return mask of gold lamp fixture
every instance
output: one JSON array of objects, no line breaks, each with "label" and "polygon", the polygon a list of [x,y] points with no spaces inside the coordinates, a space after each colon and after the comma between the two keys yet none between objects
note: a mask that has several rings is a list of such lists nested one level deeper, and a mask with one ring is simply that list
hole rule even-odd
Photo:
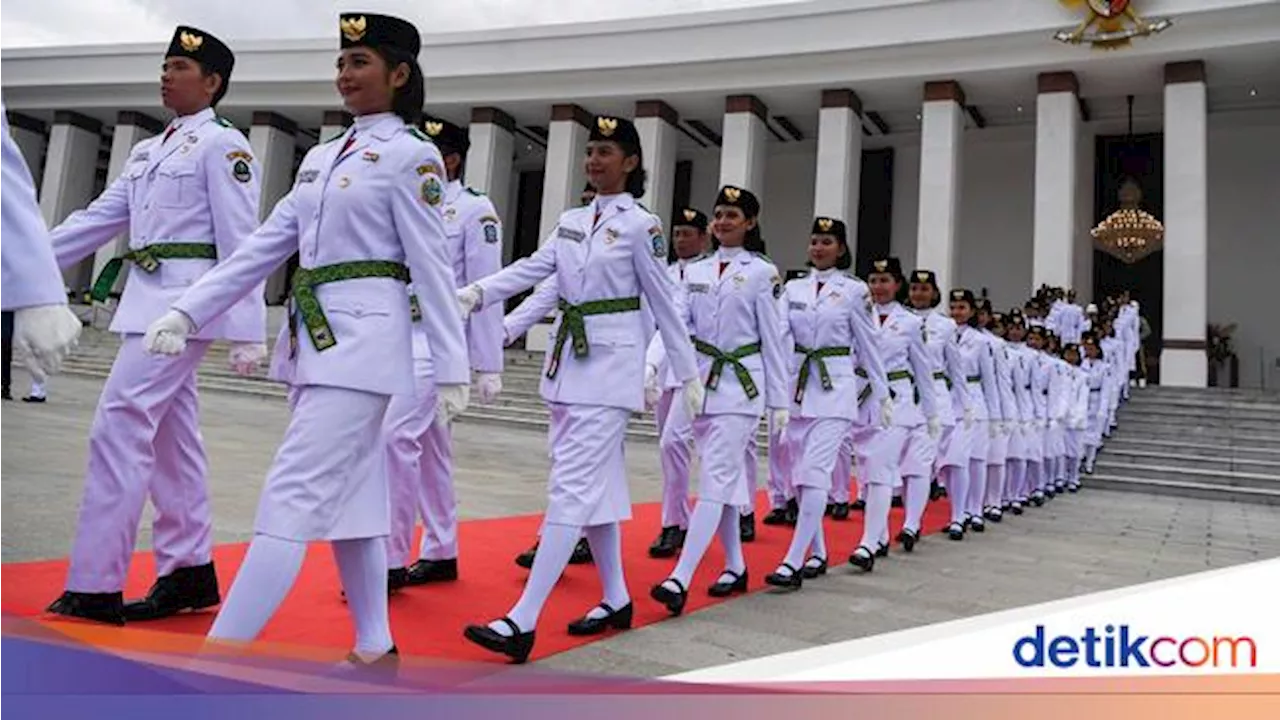
[{"label": "gold lamp fixture", "polygon": [[[1142,191],[1137,181],[1131,177],[1123,182],[1119,192],[1120,208],[1108,216],[1091,231],[1096,247],[1128,264],[1132,264],[1163,248],[1164,226],[1156,217],[1141,209]],[[1132,122],[1134,97],[1130,94],[1127,98],[1128,106],[1128,118],[1130,145],[1132,145]]]}]

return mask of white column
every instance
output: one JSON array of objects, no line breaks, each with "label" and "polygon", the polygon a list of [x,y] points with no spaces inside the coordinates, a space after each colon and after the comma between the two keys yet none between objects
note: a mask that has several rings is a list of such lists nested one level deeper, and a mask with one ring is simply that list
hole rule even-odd
[{"label": "white column", "polygon": [[[468,186],[486,194],[492,202],[500,217],[505,217],[512,200],[511,192],[514,154],[514,135],[515,121],[510,115],[495,107],[473,107],[468,131],[470,146],[465,168],[465,179]],[[507,227],[503,235],[504,257],[509,257],[514,239],[514,228]]]},{"label": "white column", "polygon": [[22,155],[27,164],[36,187],[40,187],[46,147],[48,130],[45,123],[35,118],[9,111],[8,116],[10,132]]},{"label": "white column", "polygon": [[539,230],[539,244],[544,243],[564,210],[577,204],[586,180],[583,161],[592,116],[585,109],[573,104],[561,104],[552,106],[552,116],[549,129]]},{"label": "white column", "polygon": [[[131,111],[121,111],[118,115],[116,124],[113,131],[106,183],[110,185],[124,169],[135,145],[139,142],[155,135],[163,129],[164,123],[147,115]],[[129,235],[125,233],[98,249],[94,257],[92,276],[96,279],[107,262],[127,251]],[[130,266],[126,264],[117,281],[116,288],[122,288]]]},{"label": "white column", "polygon": [[[261,170],[260,185],[259,218],[265,219],[279,201],[292,187],[296,154],[297,124],[288,118],[270,111],[257,111],[253,113],[249,137],[250,145]],[[275,303],[285,296],[289,280],[288,262],[269,275],[265,288],[265,298],[270,303]]]},{"label": "white column", "polygon": [[1160,362],[1160,384],[1204,388],[1207,384],[1206,329],[1207,317],[1207,118],[1205,69],[1202,61],[1166,64],[1164,103],[1164,209],[1165,238],[1163,257],[1163,346]]},{"label": "white column", "polygon": [[322,125],[319,133],[318,142],[322,143],[332,139],[344,133],[353,121],[352,115],[344,111],[325,111],[322,117]]},{"label": "white column", "polygon": [[[93,198],[96,187],[98,155],[101,144],[102,122],[72,111],[56,111],[51,131],[45,167],[41,184],[40,207],[45,220],[50,227],[54,227],[74,211],[86,207]],[[64,271],[64,280],[73,291],[86,290],[90,287],[94,258],[88,258],[79,264]]]},{"label": "white column", "polygon": [[1041,73],[1038,79],[1034,218],[1032,291],[1044,284],[1056,287],[1072,287],[1075,261],[1078,139],[1080,128],[1077,79],[1072,72]]},{"label": "white column", "polygon": [[922,117],[918,231],[916,267],[935,270],[939,285],[944,293],[956,285],[956,247],[964,123],[963,115],[964,95],[958,83],[951,81],[925,83]]},{"label": "white column", "polygon": [[679,116],[674,109],[661,100],[637,101],[635,108],[635,124],[640,137],[647,177],[643,202],[659,218],[665,227],[670,221],[674,199],[675,173],[677,159],[678,131],[676,125]]},{"label": "white column", "polygon": [[822,91],[817,141],[818,145],[815,175],[814,215],[832,217],[843,220],[847,225],[849,251],[852,258],[857,258],[857,240],[862,144],[861,114],[862,110],[860,99],[851,89],[833,89]]},{"label": "white column", "polygon": [[[721,151],[720,186],[733,185],[750,190],[760,198],[763,191],[768,131],[765,123],[768,113],[767,107],[757,98],[751,95],[727,96],[723,124],[723,142]],[[761,197],[762,206],[766,201]]]}]

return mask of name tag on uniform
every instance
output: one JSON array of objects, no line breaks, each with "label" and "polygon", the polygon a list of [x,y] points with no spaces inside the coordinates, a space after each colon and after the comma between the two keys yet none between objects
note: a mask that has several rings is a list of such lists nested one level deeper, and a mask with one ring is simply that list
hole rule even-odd
[{"label": "name tag on uniform", "polygon": [[571,227],[559,226],[557,235],[561,238],[575,242],[582,242],[585,238],[585,233],[582,231]]},{"label": "name tag on uniform", "polygon": [[710,285],[706,283],[689,283],[687,287],[689,292],[694,293],[705,293],[709,291]]},{"label": "name tag on uniform", "polygon": [[804,310],[808,308],[808,303],[800,301],[789,301],[789,308],[792,310]]},{"label": "name tag on uniform", "polygon": [[313,182],[318,178],[319,172],[315,169],[301,170],[298,174],[297,182],[300,184]]},{"label": "name tag on uniform", "polygon": [[133,156],[131,159],[132,162],[144,162],[148,161],[149,157],[149,152],[142,152]]}]

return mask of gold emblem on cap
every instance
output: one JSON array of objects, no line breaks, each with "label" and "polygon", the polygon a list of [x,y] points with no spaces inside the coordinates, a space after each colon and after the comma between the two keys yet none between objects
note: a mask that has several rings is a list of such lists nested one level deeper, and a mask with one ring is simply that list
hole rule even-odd
[{"label": "gold emblem on cap", "polygon": [[345,17],[340,19],[340,29],[344,37],[351,42],[356,42],[360,40],[365,36],[367,28],[367,21],[364,15],[356,17]]},{"label": "gold emblem on cap", "polygon": [[439,135],[443,129],[443,123],[435,121],[427,121],[425,124],[425,130],[428,135],[435,136]]},{"label": "gold emblem on cap", "polygon": [[874,267],[877,272],[887,272],[888,266],[888,260],[878,260],[874,262]]},{"label": "gold emblem on cap", "polygon": [[922,283],[927,283],[929,280],[929,274],[926,272],[919,272],[916,274],[917,282]]},{"label": "gold emblem on cap", "polygon": [[690,209],[686,208],[683,212],[685,219],[689,221],[693,221],[697,215],[697,211]]},{"label": "gold emblem on cap", "polygon": [[607,137],[611,136],[617,129],[618,125],[618,120],[615,118],[603,117],[597,117],[597,126],[601,134]]},{"label": "gold emblem on cap", "polygon": [[182,31],[179,36],[179,42],[184,51],[191,53],[197,51],[203,44],[203,36],[193,34],[186,31]]},{"label": "gold emblem on cap", "polygon": [[833,226],[833,221],[828,218],[820,218],[817,222],[819,229],[823,232],[827,232],[831,230]]},{"label": "gold emblem on cap", "polygon": [[725,197],[732,203],[736,203],[739,199],[741,195],[741,189],[727,185],[724,190]]}]

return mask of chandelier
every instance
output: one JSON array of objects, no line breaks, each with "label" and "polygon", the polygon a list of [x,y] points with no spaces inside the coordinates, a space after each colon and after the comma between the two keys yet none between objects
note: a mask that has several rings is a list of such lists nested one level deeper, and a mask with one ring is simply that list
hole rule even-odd
[{"label": "chandelier", "polygon": [[[1120,208],[1108,216],[1091,231],[1096,247],[1128,264],[1132,264],[1163,248],[1164,226],[1157,218],[1140,208],[1142,193],[1139,184],[1131,177],[1123,182],[1119,192]],[[1129,137],[1132,142],[1132,120],[1133,96],[1129,96]]]}]

